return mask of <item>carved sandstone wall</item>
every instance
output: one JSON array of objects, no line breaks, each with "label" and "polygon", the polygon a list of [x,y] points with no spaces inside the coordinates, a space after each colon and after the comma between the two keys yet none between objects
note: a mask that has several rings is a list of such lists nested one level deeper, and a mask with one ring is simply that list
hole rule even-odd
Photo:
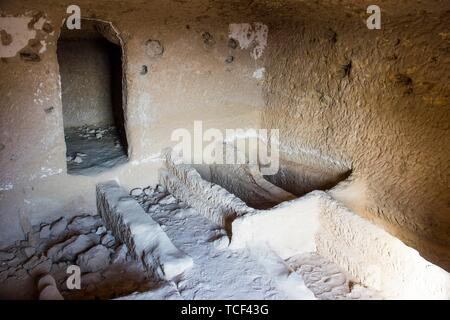
[{"label": "carved sandstone wall", "polygon": [[[124,185],[146,185],[156,181],[161,149],[171,144],[170,136],[173,129],[183,127],[191,129],[194,120],[203,120],[208,127],[229,128],[258,126],[281,129],[283,159],[287,161],[325,165],[328,160],[352,168],[350,181],[331,193],[357,213],[373,221],[418,250],[423,256],[449,269],[450,218],[449,195],[450,173],[449,40],[448,26],[450,7],[448,1],[382,1],[382,29],[378,31],[366,29],[367,7],[372,1],[360,0],[278,1],[216,0],[182,1],[158,0],[144,4],[140,1],[77,1],[83,16],[108,21],[117,29],[124,52],[124,76],[126,80],[125,120],[130,160],[128,164],[96,177],[74,177],[66,174],[60,83],[56,52],[56,43],[69,1],[18,1],[6,0],[1,3],[0,29],[13,28],[15,32],[1,32],[0,91],[0,241],[2,245],[21,238],[28,222],[37,223],[50,216],[95,211],[94,187],[97,182],[115,179]],[[260,56],[259,49],[237,46],[228,39],[230,24],[257,22],[268,26],[268,43],[258,42],[257,48],[265,48]],[[164,48],[163,55],[155,55],[153,39],[161,42]],[[140,75],[144,64],[148,69],[147,75]]]}]

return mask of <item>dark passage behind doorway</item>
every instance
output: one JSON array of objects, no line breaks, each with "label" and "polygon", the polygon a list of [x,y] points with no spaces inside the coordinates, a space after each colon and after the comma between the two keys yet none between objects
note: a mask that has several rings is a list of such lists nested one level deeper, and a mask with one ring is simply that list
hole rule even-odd
[{"label": "dark passage behind doorway", "polygon": [[67,153],[67,168],[69,174],[77,174],[88,175],[102,172],[127,161],[127,145],[122,102],[122,52],[120,46],[107,40],[98,30],[99,22],[82,20],[82,30],[69,30],[64,28],[58,41],[57,55],[60,68],[64,125]]}]

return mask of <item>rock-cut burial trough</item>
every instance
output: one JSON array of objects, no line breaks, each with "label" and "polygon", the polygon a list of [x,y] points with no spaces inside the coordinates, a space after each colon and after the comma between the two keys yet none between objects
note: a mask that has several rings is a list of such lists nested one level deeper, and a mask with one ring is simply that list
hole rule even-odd
[{"label": "rock-cut burial trough", "polygon": [[[446,299],[450,298],[450,277],[446,271],[424,260],[417,252],[369,221],[357,215],[330,196],[327,192],[316,190],[296,199],[293,193],[301,193],[303,188],[294,186],[293,180],[284,180],[282,175],[272,177],[272,181],[282,186],[287,186],[291,192],[286,191],[270,182],[250,165],[228,166],[196,166],[182,163],[170,152],[166,152],[165,168],[160,170],[160,183],[177,198],[186,203],[210,220],[226,230],[230,240],[229,249],[267,246],[284,260],[300,254],[316,252],[348,272],[356,281],[381,292],[385,298],[433,298]],[[322,180],[324,187],[338,177],[344,178],[349,174],[341,173]],[[292,164],[285,162],[282,166],[286,170],[292,170]]]},{"label": "rock-cut burial trough", "polygon": [[131,196],[114,181],[111,181],[97,185],[97,203],[98,211],[108,228],[113,232],[114,236],[127,245],[128,249],[133,255],[135,259],[141,259],[143,264],[150,274],[155,274],[168,280],[173,278],[192,266],[193,260],[184,253],[175,247],[157,222],[147,215],[135,199]]}]

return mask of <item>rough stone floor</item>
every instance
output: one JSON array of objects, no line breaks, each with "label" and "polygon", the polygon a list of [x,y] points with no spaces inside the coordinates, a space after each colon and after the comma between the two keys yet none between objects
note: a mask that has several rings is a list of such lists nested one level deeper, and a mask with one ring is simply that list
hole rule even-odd
[{"label": "rough stone floor", "polygon": [[87,175],[97,174],[119,165],[127,162],[127,156],[126,151],[120,141],[116,128],[112,126],[94,127],[96,126],[84,126],[80,127],[65,129],[65,138],[67,149],[66,155],[68,174]]},{"label": "rough stone floor", "polygon": [[[17,242],[14,246],[0,252],[0,299],[37,298],[36,279],[41,274],[49,273],[55,277],[58,287],[66,299],[109,299],[121,297],[125,299],[338,299],[368,299],[376,296],[370,290],[349,281],[347,276],[336,266],[314,253],[305,254],[283,261],[266,248],[227,250],[228,239],[224,231],[165,191],[162,187],[131,190],[132,194],[144,208],[161,226],[175,245],[193,258],[195,265],[173,281],[158,281],[146,275],[143,266],[131,259],[125,246],[116,240],[104,226],[99,216],[81,215],[68,221],[63,217],[51,223],[32,227],[26,240]],[[66,270],[70,264],[78,264],[83,272],[80,290],[67,290],[65,283],[67,277]]]}]

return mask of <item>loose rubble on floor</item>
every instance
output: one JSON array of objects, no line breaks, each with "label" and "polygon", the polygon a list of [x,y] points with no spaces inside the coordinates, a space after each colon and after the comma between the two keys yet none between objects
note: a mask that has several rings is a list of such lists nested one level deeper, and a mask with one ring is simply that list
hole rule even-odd
[{"label": "loose rubble on floor", "polygon": [[[34,299],[38,297],[38,280],[49,274],[55,279],[55,285],[65,299],[270,299],[368,299],[376,297],[373,292],[352,282],[337,266],[314,253],[305,254],[283,261],[267,248],[228,250],[229,239],[225,231],[167,192],[165,188],[159,185],[154,187],[132,189],[130,194],[151,218],[156,221],[177,249],[193,259],[193,264],[180,275],[170,280],[151,275],[143,264],[132,257],[125,244],[116,239],[99,216],[81,215],[68,219],[63,217],[48,224],[34,225],[25,240],[16,242],[13,246],[0,251],[0,298]],[[74,264],[80,266],[82,273],[81,290],[68,290],[66,286],[67,267]],[[52,283],[51,279],[45,278],[40,284]]]},{"label": "loose rubble on floor", "polygon": [[[27,240],[19,241],[15,245],[0,252],[0,298],[5,299],[17,298],[22,299],[36,299],[38,294],[36,286],[37,279],[44,275],[49,274],[55,278],[57,287],[66,299],[110,299],[136,291],[147,290],[155,285],[154,281],[148,278],[141,264],[131,258],[125,245],[115,240],[110,231],[105,228],[99,216],[81,215],[71,219],[61,218],[51,223],[33,227],[32,231],[27,236]],[[67,290],[66,284],[67,274],[67,268],[71,265],[79,265],[83,273],[81,280],[82,290]]]},{"label": "loose rubble on floor", "polygon": [[69,173],[74,174],[82,174],[87,175],[100,173],[108,169],[126,162],[127,158],[126,151],[120,140],[116,127],[111,125],[102,127],[94,126],[85,126],[65,129],[65,138],[67,147],[66,158]]}]

